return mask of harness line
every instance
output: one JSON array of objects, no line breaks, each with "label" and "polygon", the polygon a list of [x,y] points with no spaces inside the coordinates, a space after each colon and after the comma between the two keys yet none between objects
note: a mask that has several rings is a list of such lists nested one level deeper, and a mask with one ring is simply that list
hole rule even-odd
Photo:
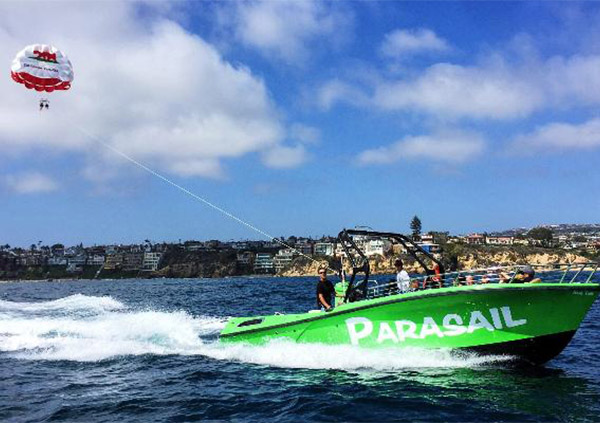
[{"label": "harness line", "polygon": [[[281,240],[271,235],[251,224],[239,218],[228,211],[205,199],[174,182],[123,152],[108,144],[98,137],[92,134],[80,126],[76,125],[74,126],[87,137],[98,143],[149,173],[183,192],[184,193],[199,201],[239,223],[262,235],[267,238],[278,243],[283,246],[292,250],[301,256],[315,263],[322,264],[321,262],[305,254]],[[331,269],[328,265],[326,267],[335,273],[335,269]]]}]

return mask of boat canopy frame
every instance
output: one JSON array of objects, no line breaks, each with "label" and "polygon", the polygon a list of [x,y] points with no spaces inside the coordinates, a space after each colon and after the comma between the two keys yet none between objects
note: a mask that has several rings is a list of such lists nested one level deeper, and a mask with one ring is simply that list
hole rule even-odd
[{"label": "boat canopy frame", "polygon": [[[427,265],[423,258],[416,253],[420,253],[424,256],[438,265],[441,274],[444,274],[444,266],[440,260],[405,235],[392,232],[384,232],[360,229],[344,229],[338,234],[336,243],[340,244],[352,268],[352,273],[345,294],[344,302],[352,302],[361,300],[367,297],[367,288],[370,272],[370,267],[368,258],[365,254],[357,245],[352,236],[364,236],[370,238],[382,238],[390,240],[392,244],[396,243],[402,245],[409,255],[413,257],[423,268],[428,275],[432,273],[431,269]],[[341,280],[345,280],[344,275],[343,263],[341,261],[338,273]],[[360,273],[364,273],[364,278],[359,281],[355,280]],[[333,247],[337,251],[337,244]]]}]

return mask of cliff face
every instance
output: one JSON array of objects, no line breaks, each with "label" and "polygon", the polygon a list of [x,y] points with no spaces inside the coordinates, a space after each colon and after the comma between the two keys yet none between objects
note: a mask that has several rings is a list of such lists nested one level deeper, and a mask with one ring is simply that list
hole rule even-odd
[{"label": "cliff face", "polygon": [[[484,268],[492,266],[521,264],[548,265],[554,263],[580,263],[589,262],[588,258],[571,253],[559,252],[527,252],[510,250],[492,252],[480,251],[471,251],[456,256],[460,270],[465,269],[471,269]],[[319,265],[304,259],[296,259],[291,266],[283,271],[279,276],[316,276]],[[393,264],[395,257],[382,257],[378,256],[370,259],[371,274],[392,274],[396,272]],[[405,269],[410,273],[422,273],[423,269],[414,259],[403,259]],[[331,267],[335,268],[332,263]]]},{"label": "cliff face", "polygon": [[554,263],[584,263],[590,261],[585,257],[570,253],[538,253],[520,254],[512,252],[504,252],[502,253],[474,255],[476,254],[469,254],[465,256],[459,256],[460,268],[464,269],[475,268],[479,268],[497,265],[526,264],[543,265],[548,265]]},{"label": "cliff face", "polygon": [[[333,261],[330,257],[324,258],[315,258],[316,261],[309,260],[304,257],[299,257],[294,259],[290,266],[285,269],[279,276],[301,276],[318,275],[318,271],[320,267],[324,267],[335,268]],[[333,273],[330,269],[329,273]]]},{"label": "cliff face", "polygon": [[170,278],[217,277],[233,276],[241,273],[245,269],[238,269],[235,258],[235,253],[203,252],[186,252],[175,250],[167,253],[163,260],[163,267],[159,271],[155,272],[154,276],[162,276]]}]

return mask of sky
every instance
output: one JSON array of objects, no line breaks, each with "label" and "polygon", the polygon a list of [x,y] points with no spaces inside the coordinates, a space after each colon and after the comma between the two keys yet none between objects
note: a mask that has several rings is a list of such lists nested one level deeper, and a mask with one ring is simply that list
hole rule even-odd
[{"label": "sky", "polygon": [[[98,244],[220,239],[265,239],[261,235],[114,153],[119,151],[180,186],[272,236],[321,236],[359,225],[378,230],[408,232],[413,215],[420,217],[424,231],[449,231],[456,234],[558,223],[598,223],[600,204],[600,2],[470,2],[273,0],[269,1],[163,1],[0,2],[0,53],[6,70],[0,82],[0,244],[25,247],[33,243]],[[69,57],[76,75],[70,90],[49,94],[50,110],[38,111],[40,94],[12,81],[9,70],[16,52],[34,43],[53,44]]]}]

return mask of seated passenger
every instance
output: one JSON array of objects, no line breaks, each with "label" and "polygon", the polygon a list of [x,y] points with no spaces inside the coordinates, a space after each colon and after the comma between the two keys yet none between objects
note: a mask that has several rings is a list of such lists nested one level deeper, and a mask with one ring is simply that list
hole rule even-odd
[{"label": "seated passenger", "polygon": [[432,275],[431,279],[434,285],[434,287],[441,288],[442,288],[443,284],[443,279],[442,275],[443,271],[439,264],[435,262],[433,264],[432,271]]},{"label": "seated passenger", "polygon": [[515,279],[519,279],[520,284],[521,283],[537,283],[541,282],[541,279],[537,278],[535,278],[535,272],[531,266],[527,265],[524,266],[520,268],[515,278]]},{"label": "seated passenger", "polygon": [[520,267],[512,278],[505,273],[500,273],[501,283],[508,283],[506,282],[515,283],[536,283],[541,282],[541,279],[535,277],[535,272],[532,267],[528,265],[525,265]]},{"label": "seated passenger", "polygon": [[397,288],[399,292],[403,293],[408,291],[410,287],[410,277],[407,272],[403,268],[403,263],[401,259],[396,259],[394,263],[397,272],[396,279]]},{"label": "seated passenger", "polygon": [[501,282],[500,277],[496,272],[498,268],[489,268],[485,274],[481,276],[481,283],[497,283]]},{"label": "seated passenger", "polygon": [[466,284],[469,285],[473,285],[475,283],[473,275],[467,275],[466,278]]}]

